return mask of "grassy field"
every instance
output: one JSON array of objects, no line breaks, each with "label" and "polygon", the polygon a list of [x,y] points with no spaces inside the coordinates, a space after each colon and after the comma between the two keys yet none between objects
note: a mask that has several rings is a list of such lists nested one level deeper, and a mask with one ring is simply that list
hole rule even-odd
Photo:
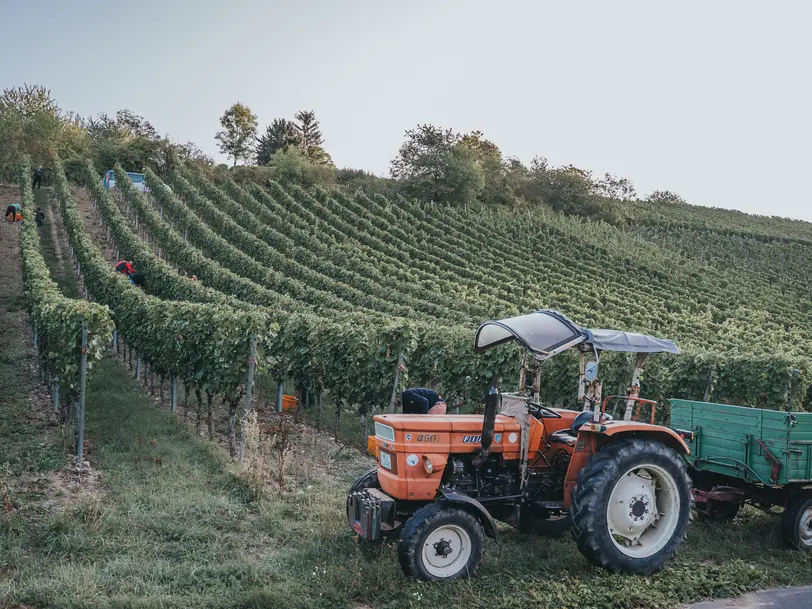
[{"label": "grassy field", "polygon": [[[95,475],[77,478],[68,465],[72,437],[49,416],[47,398],[37,390],[32,346],[23,311],[14,228],[4,224],[0,244],[6,262],[0,278],[0,324],[3,328],[0,355],[0,463],[9,462],[3,480],[13,507],[0,515],[0,607],[101,607],[321,608],[384,609],[405,607],[536,608],[668,608],[705,597],[734,595],[758,588],[812,583],[812,558],[788,550],[780,539],[776,519],[749,509],[729,524],[697,522],[691,527],[687,544],[667,570],[649,578],[612,575],[588,565],[570,540],[527,536],[504,528],[500,542],[487,541],[486,558],[475,579],[439,585],[406,580],[401,574],[392,545],[357,546],[344,521],[344,493],[354,477],[371,465],[357,449],[332,442],[330,435],[276,416],[261,404],[251,451],[251,467],[245,472],[230,463],[221,444],[210,442],[144,391],[125,366],[112,355],[101,363],[88,388],[86,435],[92,446],[89,458]],[[48,228],[43,235],[43,250],[64,290],[75,290],[62,239]],[[218,410],[215,427],[220,438],[224,423]],[[325,407],[324,420],[332,422],[331,409]]]}]

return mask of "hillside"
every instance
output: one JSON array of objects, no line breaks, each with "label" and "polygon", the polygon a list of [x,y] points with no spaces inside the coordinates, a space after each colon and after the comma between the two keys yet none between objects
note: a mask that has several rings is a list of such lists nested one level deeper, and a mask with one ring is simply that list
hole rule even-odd
[{"label": "hillside", "polygon": [[[795,396],[804,396],[808,373],[806,338],[811,323],[807,275],[812,231],[807,223],[670,204],[654,211],[642,203],[629,204],[633,212],[625,225],[617,227],[554,213],[542,207],[528,211],[474,207],[462,208],[318,189],[308,192],[295,186],[223,183],[215,184],[200,175],[188,173],[170,178],[173,194],[155,195],[165,215],[208,259],[320,315],[331,309],[372,318],[368,331],[395,318],[415,333],[417,342],[406,347],[411,383],[438,383],[448,393],[469,395],[473,385],[462,380],[462,365],[475,372],[473,383],[479,388],[493,366],[467,353],[473,328],[484,319],[555,307],[583,325],[646,332],[675,339],[685,353],[681,357],[651,364],[646,379],[659,398],[700,396],[713,369],[716,380],[714,399],[778,406],[785,404],[792,367],[803,371]],[[547,398],[570,401],[574,384],[566,362],[548,364]],[[439,364],[433,346],[439,335],[453,333],[455,342],[438,344],[455,355]],[[314,381],[302,370],[291,369],[286,372],[306,387]],[[500,370],[508,383],[517,362],[511,357]],[[250,268],[256,263],[275,272],[272,277]],[[181,266],[188,275],[195,272],[194,265]],[[373,379],[356,378],[374,388]],[[152,177],[158,193],[161,181]]]},{"label": "hillside", "polygon": [[[478,206],[446,206],[332,190],[211,178],[185,168],[167,176],[166,183],[148,169],[145,177],[152,194],[144,197],[126,176],[117,181],[117,191],[106,191],[90,162],[82,167],[82,178],[104,225],[105,255],[88,235],[76,212],[74,196],[57,166],[57,191],[70,242],[83,268],[87,291],[116,315],[118,330],[153,368],[237,404],[252,349],[270,366],[269,376],[286,381],[310,401],[325,391],[339,410],[364,414],[388,404],[398,359],[405,363],[400,384],[431,385],[466,407],[476,407],[494,371],[507,389],[516,383],[519,351],[508,346],[477,356],[470,347],[474,330],[480,322],[545,308],[558,309],[582,325],[644,332],[676,340],[683,353],[650,359],[643,381],[643,393],[664,403],[668,398],[709,396],[718,401],[782,408],[792,395],[795,406],[804,405],[810,369],[806,343],[810,321],[807,272],[809,244],[803,239],[804,223],[708,210],[720,223],[711,225],[700,208],[663,205],[659,211],[631,202],[620,226],[555,213],[543,206],[527,210]],[[574,406],[575,366],[566,354],[542,365],[544,401]],[[146,295],[121,289],[122,277],[110,271],[112,256],[131,258],[147,278]],[[607,386],[623,388],[632,362],[623,354],[602,357],[602,376]],[[222,336],[215,351],[207,347],[214,319]],[[795,238],[780,239],[773,234],[783,222],[794,228]],[[188,341],[205,349],[187,349]],[[793,385],[793,369],[802,373]]]},{"label": "hillside", "polygon": [[[470,409],[481,400],[483,385],[494,370],[510,385],[518,362],[511,348],[474,356],[471,347],[473,331],[482,320],[545,307],[558,308],[582,324],[646,331],[678,339],[683,354],[653,359],[643,391],[651,396],[701,395],[715,369],[714,398],[775,407],[785,404],[792,367],[807,369],[802,337],[808,324],[804,281],[788,271],[781,285],[769,284],[770,270],[780,264],[777,246],[803,256],[803,240],[781,241],[753,217],[747,235],[700,227],[702,249],[685,245],[693,228],[653,222],[610,226],[550,212],[444,207],[287,185],[216,181],[186,170],[162,180],[148,171],[149,197],[122,178],[117,191],[105,191],[93,166],[84,166],[84,186],[68,185],[57,164],[57,187],[35,193],[48,215],[47,231],[39,232],[29,223],[6,242],[9,258],[21,251],[23,275],[10,274],[2,292],[9,323],[23,324],[21,290],[27,288],[29,313],[49,369],[70,377],[76,352],[63,336],[92,314],[101,320],[89,328],[90,349],[102,359],[90,372],[86,433],[87,469],[64,466],[70,446],[64,418],[52,412],[32,367],[37,355],[25,331],[8,335],[8,350],[16,354],[4,368],[6,422],[0,429],[10,467],[2,482],[7,504],[0,541],[13,559],[0,600],[39,606],[129,606],[137,592],[145,605],[204,606],[411,607],[460,601],[472,607],[557,606],[656,608],[763,587],[809,582],[809,559],[792,556],[796,569],[786,570],[787,553],[772,519],[749,508],[733,523],[696,522],[676,562],[648,579],[613,576],[587,566],[571,540],[526,536],[506,528],[474,579],[439,587],[404,579],[388,548],[358,548],[347,533],[343,509],[345,488],[369,463],[354,450],[323,437],[326,430],[346,442],[364,444],[365,416],[386,406],[399,353],[403,353],[408,384],[435,383]],[[571,404],[574,396],[573,362],[562,356],[545,364],[545,400]],[[272,413],[278,379],[301,397],[303,417],[317,430]],[[129,285],[110,265],[120,258],[131,259],[147,277],[146,294]],[[254,344],[258,352],[252,416],[239,414]],[[628,375],[626,359],[605,357],[601,366],[608,383]],[[176,378],[183,398],[173,414],[164,388]],[[744,250],[754,262],[724,268]],[[111,351],[108,319],[114,320],[119,340]],[[28,213],[35,200],[26,186],[21,196]],[[229,459],[242,445],[246,451],[241,465]],[[143,388],[131,377],[142,363]],[[546,585],[537,585],[542,563]],[[85,292],[93,302],[73,299]]]}]

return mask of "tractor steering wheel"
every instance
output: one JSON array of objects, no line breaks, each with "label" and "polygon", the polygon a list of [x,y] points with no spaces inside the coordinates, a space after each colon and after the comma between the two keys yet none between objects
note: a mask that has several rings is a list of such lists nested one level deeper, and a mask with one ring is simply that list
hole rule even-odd
[{"label": "tractor steering wheel", "polygon": [[532,402],[528,402],[527,404],[530,414],[539,418],[547,417],[554,418],[562,418],[561,414],[550,408],[538,403]]}]

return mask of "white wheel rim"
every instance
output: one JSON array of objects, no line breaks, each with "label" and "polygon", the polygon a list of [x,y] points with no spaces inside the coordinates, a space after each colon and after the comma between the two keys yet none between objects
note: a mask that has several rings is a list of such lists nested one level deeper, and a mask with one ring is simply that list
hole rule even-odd
[{"label": "white wheel rim", "polygon": [[808,548],[812,548],[812,506],[802,513],[799,523],[799,540],[802,545]]},{"label": "white wheel rim", "polygon": [[614,544],[623,554],[635,558],[644,558],[654,555],[664,547],[672,537],[679,520],[680,510],[680,499],[677,484],[671,474],[661,467],[651,464],[635,466],[623,474],[613,488],[607,508],[607,525]]},{"label": "white wheel rim", "polygon": [[439,578],[447,578],[455,575],[466,567],[471,554],[471,542],[469,534],[461,527],[454,525],[444,525],[431,532],[423,544],[422,553],[423,562],[426,569],[433,576]]}]

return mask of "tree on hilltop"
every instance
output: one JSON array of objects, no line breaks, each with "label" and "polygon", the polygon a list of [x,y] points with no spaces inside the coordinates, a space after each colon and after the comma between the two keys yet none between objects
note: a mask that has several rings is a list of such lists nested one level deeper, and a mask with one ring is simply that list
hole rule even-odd
[{"label": "tree on hilltop", "polygon": [[234,159],[233,166],[236,166],[238,160],[247,160],[252,156],[258,122],[257,116],[246,106],[238,102],[226,110],[219,123],[224,128],[215,135],[221,152]]},{"label": "tree on hilltop", "polygon": [[593,190],[597,195],[612,199],[621,200],[631,200],[636,198],[636,191],[632,182],[627,178],[623,178],[607,173],[603,178],[594,182]]},{"label": "tree on hilltop", "polygon": [[667,190],[659,191],[661,190],[654,190],[645,200],[646,202],[655,204],[676,203],[683,204],[687,202],[682,197],[675,193]]},{"label": "tree on hilltop", "polygon": [[0,178],[10,180],[14,179],[14,172],[22,154],[30,154],[34,163],[41,164],[46,162],[52,149],[61,152],[60,147],[66,116],[52,96],[50,90],[43,86],[26,84],[22,86],[4,89],[0,98]]},{"label": "tree on hilltop", "polygon": [[397,156],[390,164],[390,172],[392,177],[403,182],[408,193],[422,200],[442,201],[446,186],[445,182],[447,177],[446,164],[452,149],[459,140],[459,136],[450,129],[445,129],[425,124],[406,131],[405,140],[401,146]]},{"label": "tree on hilltop", "polygon": [[296,113],[294,117],[298,122],[296,126],[298,137],[298,146],[303,156],[310,161],[321,164],[331,164],[332,160],[330,156],[323,147],[324,138],[320,128],[319,121],[315,117],[315,111],[304,110]]},{"label": "tree on hilltop", "polygon": [[286,119],[281,119],[274,119],[272,123],[266,129],[265,133],[257,139],[256,163],[263,166],[269,165],[274,154],[291,145],[299,147],[300,139],[299,131],[296,124]]}]

